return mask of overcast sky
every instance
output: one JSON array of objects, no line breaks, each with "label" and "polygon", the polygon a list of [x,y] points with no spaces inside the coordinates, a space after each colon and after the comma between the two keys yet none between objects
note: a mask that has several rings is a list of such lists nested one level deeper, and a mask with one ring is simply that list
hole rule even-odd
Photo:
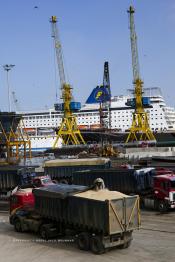
[{"label": "overcast sky", "polygon": [[132,3],[136,10],[135,19],[138,43],[141,76],[144,81],[144,87],[158,86],[161,87],[163,93],[167,104],[175,106],[175,0],[169,0],[68,0],[0,0],[0,95],[0,108],[2,111],[8,109],[6,73],[3,69],[2,65],[7,64],[16,64],[9,74],[11,90],[15,91],[21,110],[43,109],[52,107],[56,99],[56,87],[60,97],[59,82],[59,78],[55,76],[55,71],[53,41],[51,37],[51,26],[48,19],[53,15],[57,15],[59,29],[62,43],[68,80],[73,87],[73,92],[74,96],[77,101],[85,102],[91,91],[95,86],[102,83],[103,75],[103,65],[104,61],[109,61],[110,69],[111,89],[113,95],[126,94],[126,90],[132,87],[132,78],[131,57],[127,9]]}]

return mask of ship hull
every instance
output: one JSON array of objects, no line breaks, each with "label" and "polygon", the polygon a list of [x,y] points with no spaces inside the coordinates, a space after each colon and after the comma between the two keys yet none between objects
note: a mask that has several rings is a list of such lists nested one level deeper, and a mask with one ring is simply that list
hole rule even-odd
[{"label": "ship hull", "polygon": [[[117,145],[133,146],[137,146],[138,145],[133,143],[131,144],[125,144],[126,139],[129,133],[125,132],[105,132],[104,130],[98,129],[100,130],[82,130],[81,132],[83,137],[87,144],[107,143],[111,143]],[[44,137],[32,137],[31,140],[31,145],[32,151],[43,151],[48,150],[53,148],[53,145],[56,138],[56,136],[46,136]],[[159,133],[154,133],[156,140],[156,145],[162,147],[171,147],[175,146],[175,132],[163,132]],[[62,147],[60,145],[58,148]]]}]

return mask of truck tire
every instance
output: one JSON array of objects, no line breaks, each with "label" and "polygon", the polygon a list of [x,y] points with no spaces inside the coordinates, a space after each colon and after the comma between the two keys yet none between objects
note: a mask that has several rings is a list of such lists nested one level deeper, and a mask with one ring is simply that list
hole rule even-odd
[{"label": "truck tire", "polygon": [[162,213],[164,213],[168,211],[168,206],[166,202],[162,200],[161,200],[159,201],[158,202],[158,211]]},{"label": "truck tire", "polygon": [[105,248],[103,244],[102,239],[100,236],[92,236],[91,241],[91,251],[95,254],[103,254],[105,252]]},{"label": "truck tire", "polygon": [[41,225],[39,229],[39,233],[42,239],[48,240],[48,233],[46,228],[45,225]]},{"label": "truck tire", "polygon": [[22,227],[21,222],[19,218],[16,218],[14,221],[14,227],[16,232],[22,232]]},{"label": "truck tire", "polygon": [[79,249],[82,250],[88,251],[90,248],[90,237],[88,233],[84,232],[82,234],[81,232],[78,236],[77,243]]}]

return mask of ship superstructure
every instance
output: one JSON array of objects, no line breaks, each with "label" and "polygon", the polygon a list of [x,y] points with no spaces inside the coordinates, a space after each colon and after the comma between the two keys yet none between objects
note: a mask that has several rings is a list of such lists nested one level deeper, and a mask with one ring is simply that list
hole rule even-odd
[{"label": "ship superstructure", "polygon": [[[61,121],[63,112],[61,110],[57,110],[53,109],[38,111],[34,111],[22,112],[25,129],[30,136],[33,149],[38,148],[38,149],[52,147],[52,143],[54,142],[55,129],[61,125]],[[158,132],[175,131],[175,109],[166,105],[160,88],[156,87],[150,88],[144,88],[144,96],[149,98],[150,102],[150,106],[145,108],[145,110],[148,114],[148,118],[150,125],[151,130],[154,132]],[[115,96],[111,97],[110,109],[108,113],[111,121],[110,126],[113,132],[127,132],[132,122],[132,114],[134,111],[134,107],[126,105],[133,97],[132,93],[128,89],[128,95],[123,95]],[[90,96],[87,100],[88,103],[85,103],[80,110],[76,112],[78,125],[80,129],[100,129],[100,109],[99,111],[100,104],[96,100],[91,98],[98,98],[98,94],[99,90],[95,88],[92,92]],[[21,122],[21,128],[23,126]]]}]

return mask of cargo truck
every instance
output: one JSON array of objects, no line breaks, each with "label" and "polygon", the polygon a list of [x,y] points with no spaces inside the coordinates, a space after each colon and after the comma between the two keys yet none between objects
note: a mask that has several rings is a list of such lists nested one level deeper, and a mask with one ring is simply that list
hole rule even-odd
[{"label": "cargo truck", "polygon": [[58,184],[42,188],[33,189],[33,193],[35,198],[35,208],[32,210],[23,209],[18,209],[13,212],[10,217],[10,222],[14,227],[17,232],[31,231],[37,233],[39,233],[42,238],[47,239],[54,237],[70,235],[76,240],[78,247],[82,250],[90,250],[96,254],[103,254],[107,249],[118,246],[121,248],[127,248],[131,243],[133,230],[138,229],[140,225],[139,196],[130,196],[114,191],[110,191],[106,189],[90,188],[85,186]]},{"label": "cargo truck", "polygon": [[111,164],[111,162],[109,158],[105,158],[101,157],[102,158],[94,158],[74,159],[58,159],[46,161],[43,166],[44,168],[45,175],[50,175],[51,179],[61,183],[66,183],[71,184],[72,182],[72,176],[73,172],[81,170],[102,169],[110,168]]},{"label": "cargo truck", "polygon": [[129,169],[125,169],[87,170],[82,171],[74,172],[73,177],[73,183],[80,185],[84,185],[88,186],[92,185],[94,180],[99,177],[103,179],[106,186],[108,188],[111,190],[116,190],[129,195],[136,194],[140,195],[141,206],[143,207],[152,208],[161,212],[166,212],[169,208],[175,209],[175,174],[167,172],[168,173],[158,170],[158,172],[153,168],[145,168],[139,170]]}]

